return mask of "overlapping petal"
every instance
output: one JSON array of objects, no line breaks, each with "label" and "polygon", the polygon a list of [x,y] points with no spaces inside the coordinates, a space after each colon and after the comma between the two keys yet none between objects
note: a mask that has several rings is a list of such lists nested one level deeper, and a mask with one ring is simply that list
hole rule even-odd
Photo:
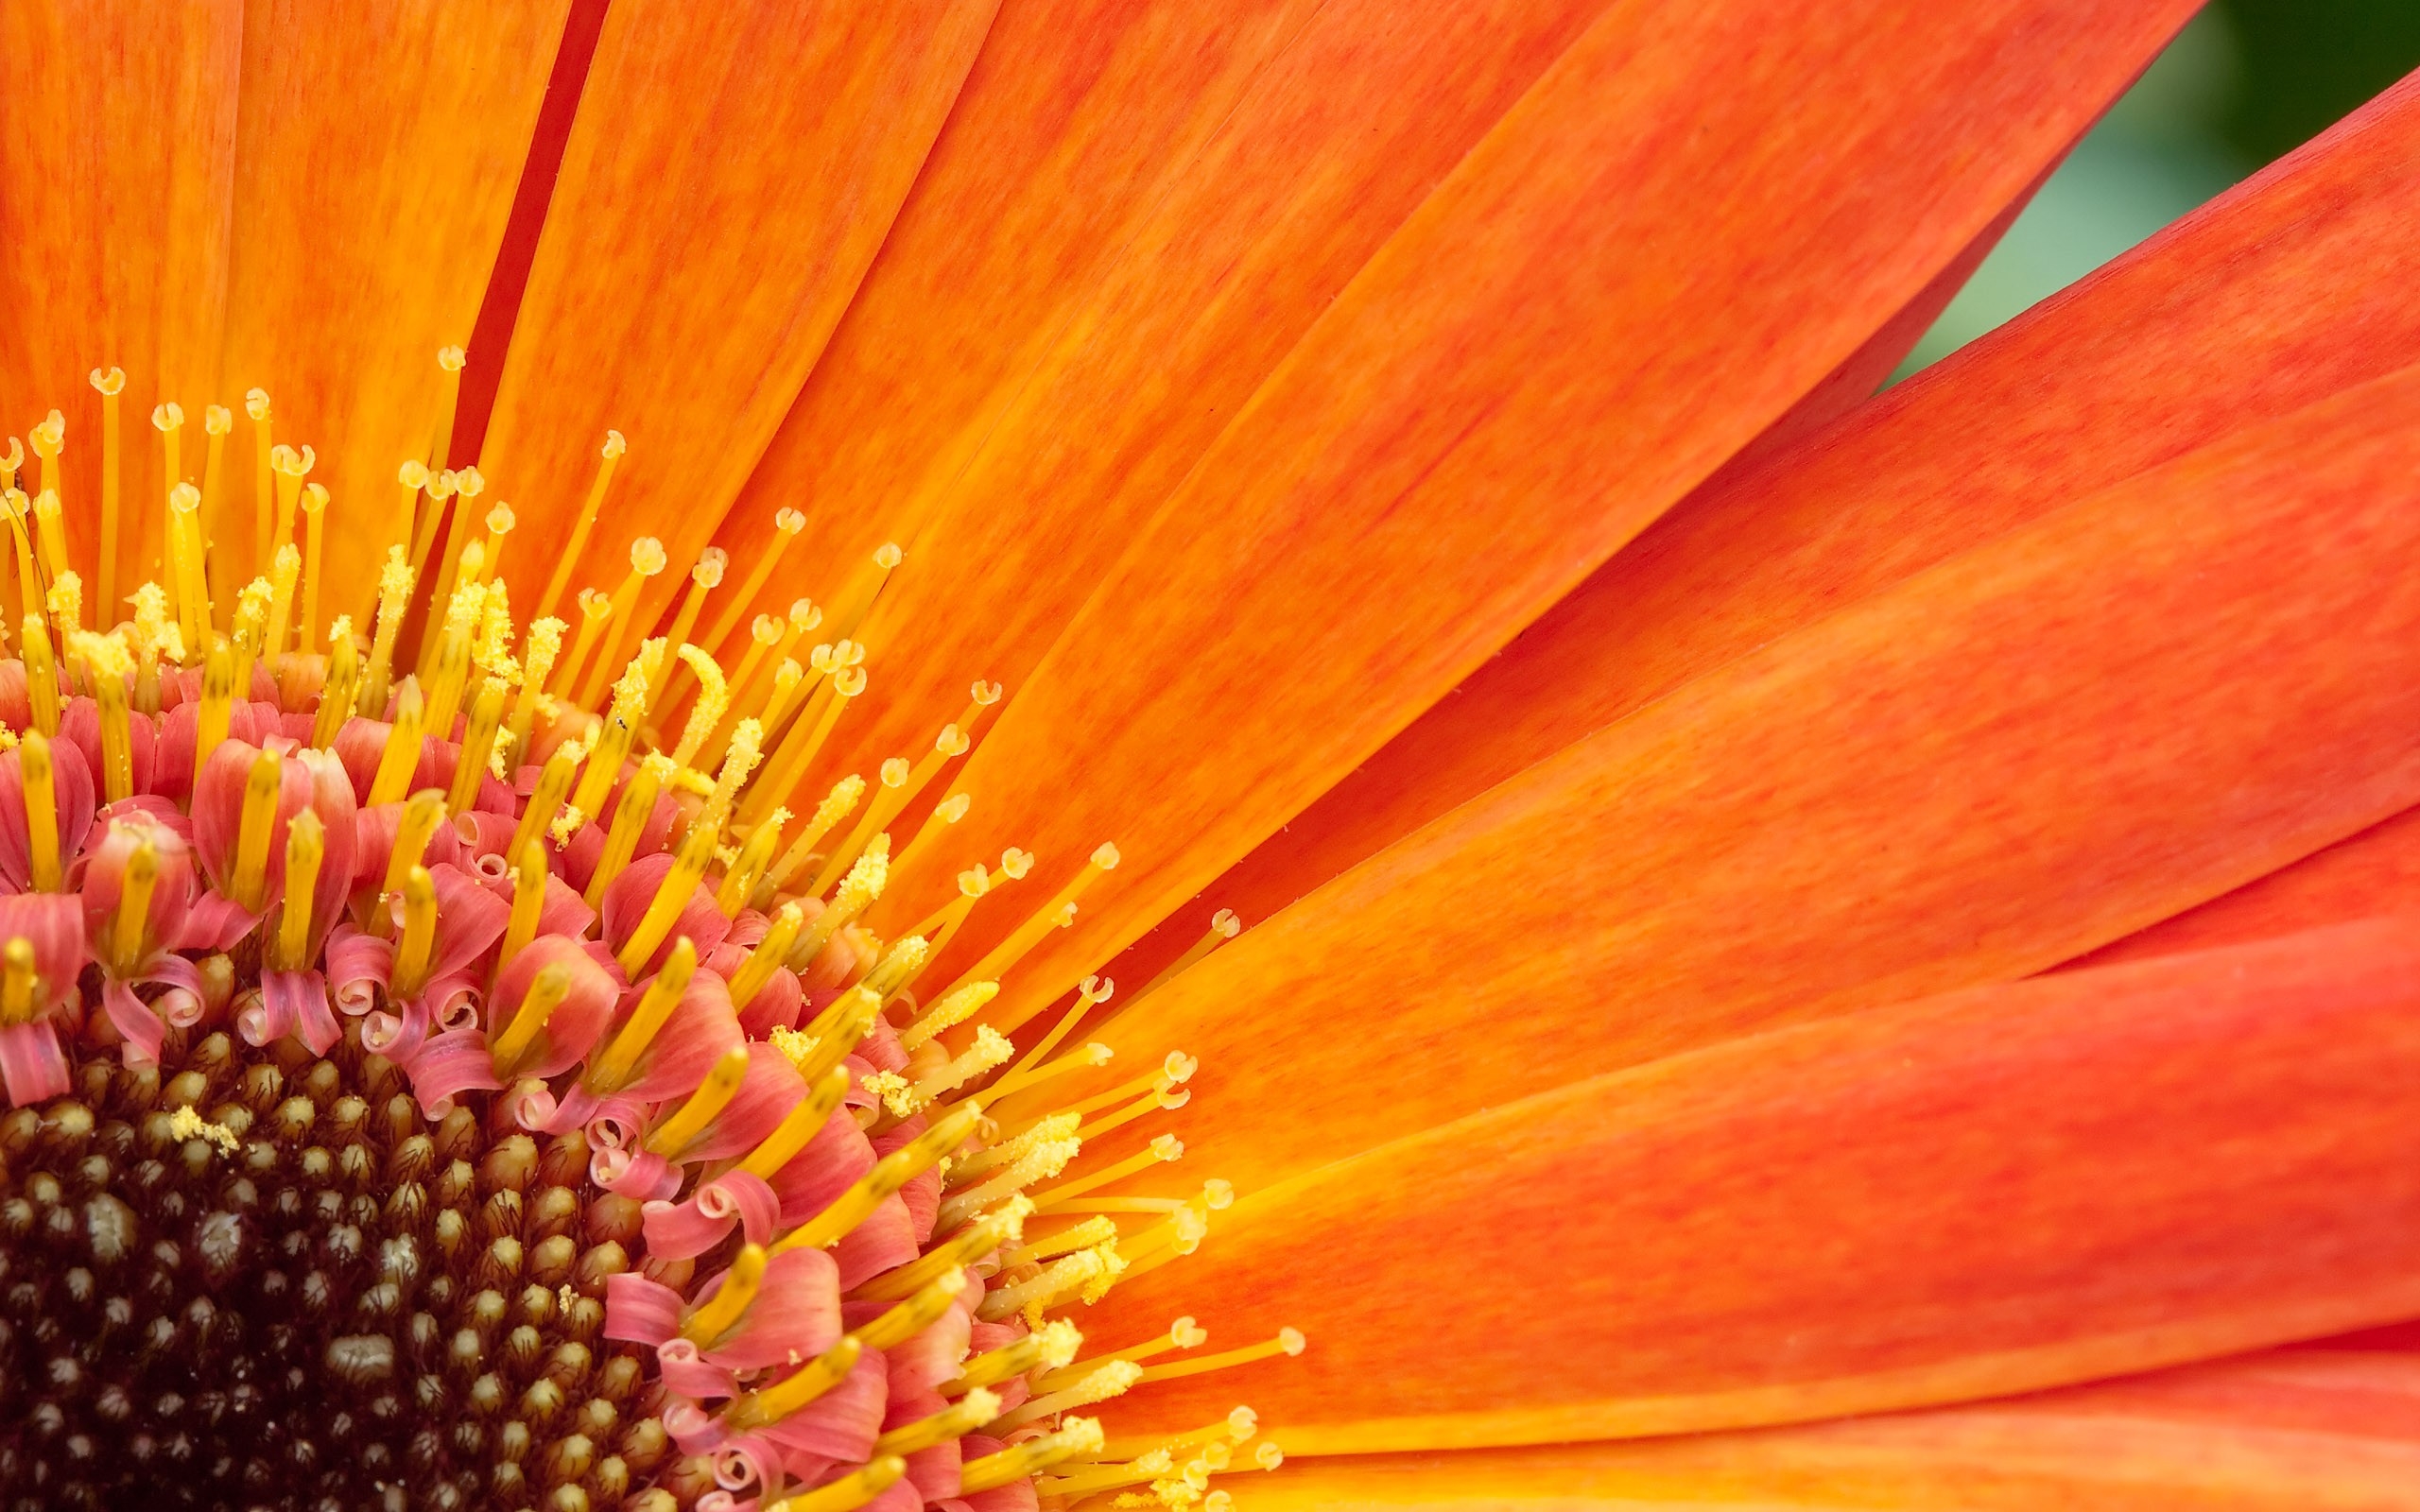
[{"label": "overlapping petal", "polygon": [[[1018,1001],[1056,989],[1194,891],[1368,753],[1847,357],[1974,238],[2084,123],[2025,84],[2045,67],[2078,81],[2107,68],[2110,88],[2181,19],[2181,8],[2012,4],[1865,20],[1834,8],[1625,7],[1607,14],[1564,55],[1356,277],[1150,518],[971,762],[973,847],[1014,841],[1065,866],[1108,835],[1139,859],[1076,928],[1043,946]],[[1812,68],[1843,84],[1778,113],[1746,102],[1788,91]],[[1910,227],[1892,208],[1921,202],[1933,212]],[[909,918],[929,897],[883,901]]]},{"label": "overlapping petal", "polygon": [[1295,1325],[1313,1345],[1288,1366],[1169,1383],[1133,1409],[1170,1423],[1203,1420],[1243,1393],[1302,1452],[1374,1451],[1638,1435],[1778,1423],[1996,1396],[2156,1367],[2394,1319],[2420,1310],[2420,1180],[2404,1153],[2420,1036],[2420,923],[2407,916],[2207,952],[1974,989],[1750,1038],[1509,1103],[1244,1196],[1189,1265],[1129,1279],[1100,1309],[1114,1333],[1141,1333],[1183,1304],[1247,1340]]},{"label": "overlapping petal", "polygon": [[2360,387],[2079,502],[1734,663],[1532,768],[1337,879],[1130,1011],[1103,1038],[1145,1057],[1177,1046],[1202,1057],[1196,1094],[1270,1111],[1206,1121],[1187,1143],[1246,1186],[1534,1089],[1789,1021],[2039,971],[2218,895],[2374,823],[2420,799],[2407,691],[2420,638],[2420,598],[2394,566],[2411,550],[2420,369]]}]

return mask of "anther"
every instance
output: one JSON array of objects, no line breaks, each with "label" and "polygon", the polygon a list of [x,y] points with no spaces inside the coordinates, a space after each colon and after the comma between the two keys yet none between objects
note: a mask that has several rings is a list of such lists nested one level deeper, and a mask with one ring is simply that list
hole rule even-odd
[{"label": "anther", "polygon": [[255,757],[249,771],[239,821],[236,856],[230,885],[230,895],[246,912],[258,913],[262,908],[267,880],[267,864],[282,780],[282,761],[274,751],[264,749]]},{"label": "anther", "polygon": [[977,1387],[969,1390],[960,1401],[943,1411],[881,1434],[873,1446],[873,1454],[908,1454],[961,1437],[992,1422],[1001,1412],[1001,1399],[987,1388]]},{"label": "anther", "polygon": [[847,1067],[836,1065],[809,1089],[808,1093],[740,1163],[738,1169],[768,1181],[808,1144],[839,1108],[852,1082]]},{"label": "anther", "polygon": [[908,1143],[882,1158],[868,1174],[814,1217],[778,1241],[774,1246],[777,1252],[798,1247],[828,1247],[870,1216],[880,1203],[965,1142],[974,1131],[981,1116],[980,1106],[970,1101],[952,1108]]},{"label": "anther", "polygon": [[782,1420],[813,1402],[849,1376],[867,1347],[856,1334],[843,1335],[831,1349],[779,1382],[742,1396],[725,1412],[725,1424],[737,1431]]},{"label": "anther", "polygon": [[1070,1418],[1056,1432],[964,1464],[960,1478],[961,1495],[969,1495],[1005,1486],[1063,1460],[1098,1452],[1105,1439],[1097,1419]]},{"label": "anther", "polygon": [[307,808],[299,811],[289,823],[285,854],[285,896],[273,963],[281,971],[301,971],[309,961],[315,889],[324,855],[324,827],[317,813]]},{"label": "anther", "polygon": [[751,1062],[750,1049],[745,1044],[734,1046],[720,1057],[697,1088],[677,1109],[665,1116],[648,1136],[645,1146],[649,1152],[676,1160],[729,1105],[743,1082]]},{"label": "anther", "polygon": [[433,881],[426,868],[416,864],[406,870],[401,890],[404,917],[401,939],[396,950],[389,995],[399,1002],[410,1002],[425,988],[433,955],[438,911]]},{"label": "anther", "polygon": [[640,763],[638,769],[622,790],[604,848],[595,867],[583,898],[591,908],[600,908],[605,891],[629,865],[658,803],[667,763],[658,756],[650,756]]},{"label": "anther", "polygon": [[415,773],[422,751],[424,710],[423,696],[415,679],[406,679],[395,693],[395,719],[366,799],[368,807],[402,800]]},{"label": "anther", "polygon": [[627,974],[635,977],[656,953],[687,904],[711,862],[717,835],[711,824],[694,823],[655,895],[616,958]]},{"label": "anther", "polygon": [[735,1010],[744,1011],[783,967],[791,946],[804,925],[803,909],[795,902],[784,903],[771,919],[761,941],[733,975],[728,986]]},{"label": "anther", "polygon": [[630,1080],[639,1061],[678,1005],[697,969],[697,953],[693,942],[684,935],[675,940],[669,954],[624,1025],[603,1052],[591,1059],[582,1079],[590,1088],[601,1091],[616,1091]]},{"label": "anther", "polygon": [[510,1021],[491,1041],[491,1060],[499,1080],[509,1080],[520,1067],[553,1012],[567,998],[571,984],[569,969],[559,963],[548,965],[538,971]]},{"label": "anther", "polygon": [[768,1253],[762,1246],[748,1245],[738,1253],[715,1294],[691,1311],[681,1326],[682,1336],[700,1346],[709,1346],[735,1328],[761,1289],[768,1264]]},{"label": "anther", "polygon": [[904,1457],[890,1455],[877,1458],[840,1478],[812,1491],[782,1498],[767,1508],[765,1512],[853,1512],[876,1499],[900,1481],[907,1471]]}]

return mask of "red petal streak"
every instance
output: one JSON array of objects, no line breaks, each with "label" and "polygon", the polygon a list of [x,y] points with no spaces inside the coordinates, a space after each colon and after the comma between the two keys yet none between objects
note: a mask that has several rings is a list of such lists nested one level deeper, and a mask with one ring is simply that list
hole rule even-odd
[{"label": "red petal streak", "polygon": [[[2420,586],[2403,567],[2420,549],[2420,368],[2256,428],[2056,512],[1706,677],[1525,772],[1325,885],[1108,1026],[1122,1065],[1178,1047],[1201,1057],[1195,1094],[1222,1113],[1184,1131],[1190,1151],[1246,1187],[1522,1092],[1788,1022],[2037,971],[2228,890],[2420,801]],[[1405,1068],[1442,1052],[1453,1074],[1411,1076]]]},{"label": "red petal streak", "polygon": [[1193,1422],[1245,1399],[1300,1452],[1343,1452],[1646,1435],[1768,1424],[1972,1400],[2167,1366],[2406,1316],[2420,1308],[2420,1170],[2408,1156],[2420,1059],[2420,923],[2407,916],[2214,952],[1973,989],[1761,1036],[1534,1095],[1311,1172],[1236,1203],[1196,1260],[1128,1280],[1095,1315],[1112,1337],[1138,1336],[1179,1311],[1214,1319],[1236,1339],[1299,1326],[1312,1342],[1300,1359],[1165,1385],[1135,1403],[1156,1420]]}]

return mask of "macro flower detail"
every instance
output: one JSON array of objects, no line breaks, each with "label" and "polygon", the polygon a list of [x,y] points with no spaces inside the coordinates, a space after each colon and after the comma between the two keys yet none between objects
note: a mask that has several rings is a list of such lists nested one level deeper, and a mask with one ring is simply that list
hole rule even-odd
[{"label": "macro flower detail", "polygon": [[31,60],[1,141],[0,277],[17,344],[0,380],[0,1506],[795,1512],[1556,1505],[2411,1507],[2420,1478],[2420,1187],[2410,1175],[2420,954],[2400,893],[2420,872],[2420,597],[2404,587],[2420,538],[2420,322],[2400,275],[2420,195],[2420,89],[2407,82],[2296,155],[1936,370],[1873,393],[2048,169],[2191,12],[2185,1],[1387,4],[427,0],[375,18],[210,0],[155,12],[58,1],[0,12],[0,50]]}]

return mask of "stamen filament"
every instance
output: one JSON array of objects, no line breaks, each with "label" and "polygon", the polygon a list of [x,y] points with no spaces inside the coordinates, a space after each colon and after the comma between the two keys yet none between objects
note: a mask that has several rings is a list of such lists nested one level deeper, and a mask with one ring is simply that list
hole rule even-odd
[{"label": "stamen filament", "polygon": [[[96,367],[90,375],[91,385],[102,394],[101,540],[96,577],[103,606],[115,604],[115,559],[118,543],[121,480],[120,468],[120,395],[126,379],[122,369],[113,368],[106,374]],[[168,455],[172,464],[166,475],[172,485],[175,478],[173,440]]]},{"label": "stamen filament", "polygon": [[1066,1388],[1035,1397],[999,1419],[1000,1430],[1007,1432],[1075,1407],[1090,1405],[1121,1396],[1143,1377],[1143,1368],[1124,1361],[1114,1361],[1088,1371]]},{"label": "stamen filament", "polygon": [[966,1463],[960,1474],[961,1496],[1002,1486],[1076,1455],[1098,1452],[1104,1438],[1098,1419],[1070,1418],[1054,1433]]},{"label": "stamen filament", "polygon": [[562,551],[558,563],[536,608],[536,617],[544,618],[554,614],[596,521],[619,459],[627,450],[627,441],[618,431],[609,430],[600,452],[600,465],[570,535]]},{"label": "stamen filament", "polygon": [[1153,977],[1128,1001],[1129,1007],[1182,974],[1220,946],[1237,936],[1241,930],[1240,920],[1232,910],[1220,909],[1215,915],[1206,932],[1177,959]]},{"label": "stamen filament", "polygon": [[217,541],[225,496],[224,453],[227,436],[233,431],[233,413],[223,405],[205,405],[204,425],[207,442],[203,478],[199,492],[198,510],[192,522],[192,556],[197,601],[203,610],[197,631],[187,636],[188,656],[201,655],[204,638],[200,633],[214,625],[211,605],[225,594],[227,566],[222,560],[212,567],[210,548]]},{"label": "stamen filament", "polygon": [[240,907],[252,914],[261,911],[266,888],[266,866],[282,782],[282,761],[275,752],[264,748],[255,758],[250,769],[239,822],[237,850],[230,891]]},{"label": "stamen filament", "polygon": [[596,662],[575,701],[583,708],[593,708],[603,695],[611,669],[620,662],[622,639],[628,634],[636,601],[647,581],[662,572],[668,560],[659,540],[653,537],[640,537],[631,548],[629,572],[614,591],[609,605],[611,617]]},{"label": "stamen filament", "polygon": [[726,918],[735,918],[748,904],[780,840],[785,812],[778,810],[749,835],[719,885],[716,897],[717,905]]},{"label": "stamen filament", "polygon": [[1047,1212],[1063,1206],[1078,1196],[1165,1162],[1172,1162],[1182,1158],[1184,1146],[1172,1134],[1156,1136],[1145,1150],[1093,1176],[1063,1183],[1033,1196],[1037,1211]]},{"label": "stamen filament", "polygon": [[1054,1319],[1007,1345],[968,1360],[956,1379],[940,1386],[941,1395],[950,1396],[994,1384],[1038,1368],[1054,1369],[1065,1366],[1080,1347],[1083,1334],[1064,1319]]},{"label": "stamen filament", "polygon": [[315,482],[305,488],[302,504],[304,521],[304,549],[301,581],[302,604],[299,628],[301,644],[307,648],[319,643],[319,598],[321,576],[323,518],[329,499],[328,490]]},{"label": "stamen filament", "polygon": [[255,440],[255,536],[252,560],[255,566],[268,561],[272,548],[274,474],[271,402],[268,393],[255,387],[246,392],[246,413],[253,422]]},{"label": "stamen filament", "polygon": [[850,923],[881,894],[888,877],[888,841],[871,849],[853,868],[833,902],[816,916],[790,950],[790,962],[793,970],[803,970],[821,954],[835,935]]},{"label": "stamen filament", "polygon": [[736,1431],[779,1421],[806,1407],[848,1377],[855,1368],[866,1347],[856,1334],[847,1334],[816,1359],[773,1384],[740,1396],[725,1413],[725,1422]]},{"label": "stamen filament", "polygon": [[805,524],[803,512],[787,507],[775,511],[776,539],[757,556],[747,576],[700,643],[709,652],[717,652],[727,643],[741,615],[752,606],[777,568],[782,557]]},{"label": "stamen filament", "polygon": [[697,954],[693,942],[685,935],[677,939],[666,960],[624,1026],[602,1054],[593,1058],[583,1078],[592,1089],[603,1091],[616,1091],[630,1080],[639,1060],[677,1007],[697,969]]},{"label": "stamen filament", "polygon": [[785,959],[803,924],[803,911],[796,902],[785,903],[772,919],[764,937],[731,978],[728,988],[735,1010],[743,1010],[769,983],[785,963]]},{"label": "stamen filament", "polygon": [[907,1144],[882,1158],[868,1174],[823,1211],[778,1241],[773,1247],[778,1252],[800,1247],[825,1247],[836,1243],[868,1217],[881,1202],[963,1143],[974,1131],[980,1117],[980,1106],[970,1101],[950,1110]]},{"label": "stamen filament", "polygon": [[792,843],[772,868],[772,878],[777,887],[787,885],[791,878],[809,859],[815,846],[856,806],[866,787],[863,778],[851,773],[837,782],[816,810],[807,828]]},{"label": "stamen filament", "polygon": [[824,678],[817,693],[820,712],[813,704],[800,721],[782,741],[743,812],[743,817],[752,821],[787,797],[832,732],[842,713],[866,687],[866,676],[860,667],[841,666]]},{"label": "stamen filament", "polygon": [[1086,976],[1079,985],[1077,1002],[1061,1020],[1016,1062],[1010,1074],[995,1084],[993,1094],[997,1099],[1033,1080],[1027,1074],[1048,1055],[1093,1007],[1109,999],[1115,991],[1114,980],[1097,976]]},{"label": "stamen filament", "polygon": [[992,1422],[1001,1412],[1001,1398],[988,1389],[977,1387],[971,1389],[960,1401],[943,1411],[882,1434],[872,1446],[874,1455],[912,1453],[962,1436]]},{"label": "stamen filament", "polygon": [[761,1246],[752,1244],[742,1247],[715,1294],[693,1310],[681,1328],[682,1336],[700,1346],[711,1345],[737,1325],[761,1290],[768,1263],[768,1252]]},{"label": "stamen filament", "polygon": [[1283,1353],[1294,1357],[1302,1353],[1306,1341],[1300,1331],[1288,1326],[1268,1341],[1219,1354],[1171,1364],[1146,1367],[1142,1371],[1137,1383],[1178,1379],[1260,1361]]},{"label": "stamen filament", "polygon": [[792,1108],[776,1126],[736,1167],[743,1172],[768,1180],[811,1142],[840,1106],[851,1083],[847,1068],[835,1066],[811,1087],[805,1098]]},{"label": "stamen filament", "polygon": [[519,1068],[550,1016],[567,997],[572,981],[568,969],[558,962],[543,968],[533,979],[514,1015],[490,1044],[491,1060],[500,1079],[507,1079]]},{"label": "stamen filament", "polygon": [[567,698],[583,662],[613,612],[613,599],[589,589],[582,589],[578,600],[581,617],[570,654],[557,663],[549,692],[559,701]]},{"label": "stamen filament", "polygon": [[681,1155],[728,1106],[739,1089],[751,1063],[750,1050],[743,1043],[726,1051],[709,1070],[698,1088],[649,1134],[645,1146],[649,1152],[670,1159]]},{"label": "stamen filament", "polygon": [[0,1024],[22,1024],[32,1021],[36,1010],[37,965],[31,942],[24,936],[12,936],[0,949]]},{"label": "stamen filament", "polygon": [[315,890],[324,855],[324,826],[316,812],[306,808],[298,812],[288,825],[283,911],[277,936],[274,965],[284,971],[302,971],[308,963]]},{"label": "stamen filament", "polygon": [[876,1458],[849,1474],[808,1493],[785,1497],[769,1507],[765,1512],[853,1512],[878,1498],[906,1474],[906,1460],[898,1455]]},{"label": "stamen filament", "polygon": [[389,995],[400,1003],[417,998],[426,986],[433,954],[438,916],[433,878],[425,867],[414,865],[406,871],[401,890],[404,913],[402,936],[395,953]]},{"label": "stamen filament", "polygon": [[27,680],[30,713],[34,729],[44,735],[56,736],[60,722],[60,694],[57,669],[43,617],[30,613],[25,617],[22,652]]},{"label": "stamen filament", "polygon": [[[1053,929],[1068,927],[1073,921],[1077,901],[1095,880],[1116,867],[1121,859],[1115,844],[1104,843],[1093,851],[1083,868],[1052,900],[1038,910],[964,975],[953,987],[977,980],[1000,980]],[[1013,1032],[1022,1019],[997,1025],[1004,1032]]]}]

